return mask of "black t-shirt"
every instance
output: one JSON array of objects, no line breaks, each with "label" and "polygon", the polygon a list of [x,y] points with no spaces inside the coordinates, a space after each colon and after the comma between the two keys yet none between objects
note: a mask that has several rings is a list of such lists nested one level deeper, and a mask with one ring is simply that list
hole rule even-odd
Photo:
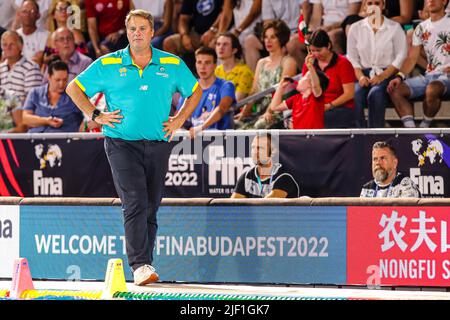
[{"label": "black t-shirt", "polygon": [[[398,0],[387,0],[386,3],[386,7],[385,11],[388,18],[393,18],[391,17],[399,16],[401,11],[400,5],[400,1]],[[423,10],[424,1],[422,0],[416,0],[415,2],[414,13],[412,19],[418,19],[418,12],[419,10]]]},{"label": "black t-shirt", "polygon": [[287,198],[296,198],[300,196],[300,192],[299,187],[292,175],[284,171],[281,164],[275,164],[272,169],[272,173],[271,177],[264,180],[259,180],[256,167],[253,167],[240,176],[235,188],[235,192],[247,197],[248,198],[262,198],[269,194],[274,189],[282,190],[287,192]]},{"label": "black t-shirt", "polygon": [[180,14],[184,14],[192,16],[191,26],[197,33],[201,35],[207,31],[213,24],[221,12],[223,4],[223,0],[183,0],[181,9]]}]

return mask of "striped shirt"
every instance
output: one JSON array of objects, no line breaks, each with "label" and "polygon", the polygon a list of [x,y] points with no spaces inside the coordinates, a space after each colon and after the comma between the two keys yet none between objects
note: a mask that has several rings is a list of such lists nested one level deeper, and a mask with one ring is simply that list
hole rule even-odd
[{"label": "striped shirt", "polygon": [[3,89],[12,91],[19,98],[21,102],[24,102],[26,97],[28,93],[32,88],[40,86],[42,82],[42,75],[37,64],[26,59],[23,56],[19,61],[14,64],[10,70],[6,60],[0,64],[0,87]]}]

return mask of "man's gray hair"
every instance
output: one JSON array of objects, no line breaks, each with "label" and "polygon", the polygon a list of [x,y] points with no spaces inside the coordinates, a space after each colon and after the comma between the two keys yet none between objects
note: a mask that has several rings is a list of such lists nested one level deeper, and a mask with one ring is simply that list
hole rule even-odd
[{"label": "man's gray hair", "polygon": [[17,38],[22,45],[24,44],[22,36],[17,32],[13,30],[9,30],[5,31],[2,35],[1,38],[8,36],[13,36],[17,37]]},{"label": "man's gray hair", "polygon": [[395,157],[397,157],[396,149],[387,141],[378,141],[376,142],[375,142],[372,149],[382,149],[386,148],[390,150],[391,154]]},{"label": "man's gray hair", "polygon": [[128,13],[125,20],[125,25],[127,26],[130,19],[137,16],[141,17],[149,21],[152,30],[154,26],[154,19],[151,13],[145,10],[141,9],[135,9],[137,10],[133,10]]}]

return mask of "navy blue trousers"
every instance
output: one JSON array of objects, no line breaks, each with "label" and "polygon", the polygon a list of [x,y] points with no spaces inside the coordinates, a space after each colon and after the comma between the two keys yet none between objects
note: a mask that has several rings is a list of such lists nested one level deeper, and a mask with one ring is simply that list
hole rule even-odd
[{"label": "navy blue trousers", "polygon": [[162,141],[152,141],[148,140],[130,141],[105,137],[105,149],[111,169],[115,187],[122,203],[122,207],[126,245],[126,251],[129,265],[133,271],[145,264],[152,264],[153,258],[153,251],[158,227],[157,220],[157,213],[162,197],[169,157],[174,144]]}]

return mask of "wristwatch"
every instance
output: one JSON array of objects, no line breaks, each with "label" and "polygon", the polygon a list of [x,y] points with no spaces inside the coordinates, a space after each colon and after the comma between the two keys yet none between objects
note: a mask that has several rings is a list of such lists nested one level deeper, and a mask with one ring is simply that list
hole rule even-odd
[{"label": "wristwatch", "polygon": [[96,121],[94,120],[101,114],[100,110],[96,109],[95,109],[92,114],[91,119],[92,121]]},{"label": "wristwatch", "polygon": [[396,75],[396,77],[400,78],[402,81],[405,81],[406,77],[405,74],[399,71]]}]

